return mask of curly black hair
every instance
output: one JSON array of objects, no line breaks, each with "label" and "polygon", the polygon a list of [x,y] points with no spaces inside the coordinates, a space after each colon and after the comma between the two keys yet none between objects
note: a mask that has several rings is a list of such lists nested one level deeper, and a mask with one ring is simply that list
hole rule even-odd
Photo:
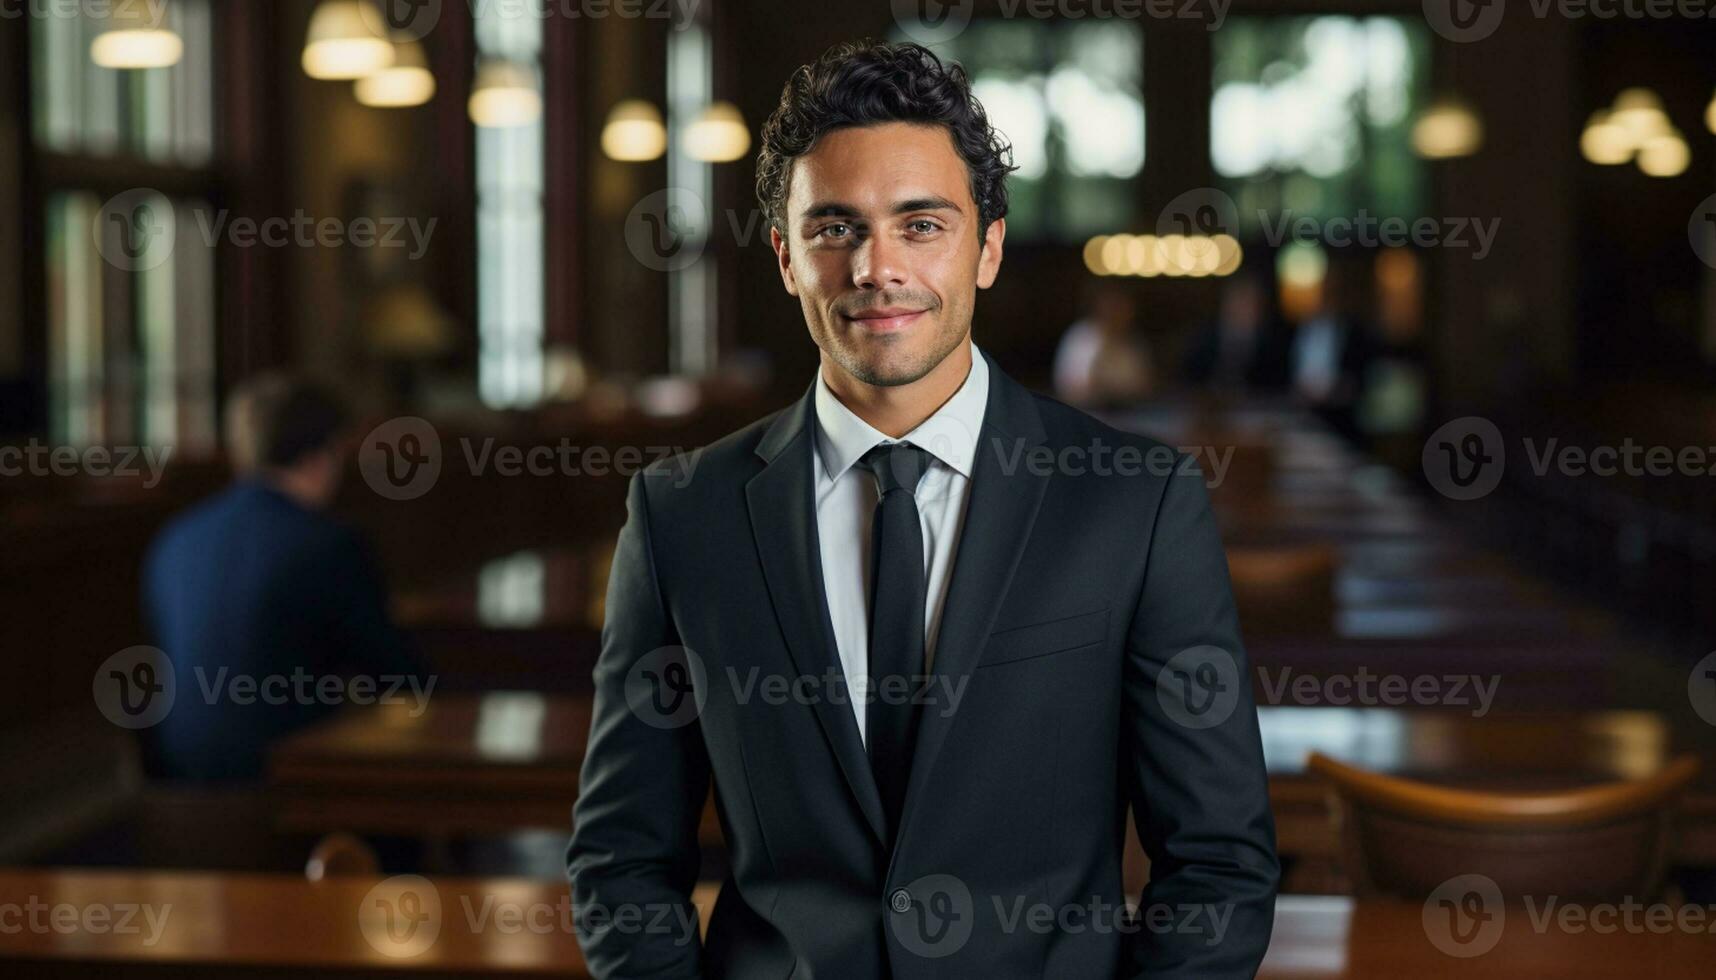
[{"label": "curly black hair", "polygon": [[968,171],[972,198],[979,210],[978,236],[981,240],[989,224],[1008,213],[1007,174],[1013,170],[1012,151],[993,129],[980,102],[972,94],[968,76],[958,63],[945,64],[927,48],[914,43],[889,43],[868,39],[835,45],[813,62],[796,70],[786,84],[780,102],[763,127],[757,163],[756,195],[771,225],[785,235],[785,210],[792,160],[808,152],[825,133],[840,128],[890,122],[928,123],[946,126]]}]

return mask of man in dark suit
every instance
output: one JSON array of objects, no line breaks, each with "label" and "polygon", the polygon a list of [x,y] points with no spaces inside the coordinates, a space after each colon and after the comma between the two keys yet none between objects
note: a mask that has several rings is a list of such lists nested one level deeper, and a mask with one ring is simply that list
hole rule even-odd
[{"label": "man in dark suit", "polygon": [[[179,516],[155,539],[145,560],[143,601],[157,642],[173,664],[178,691],[171,712],[151,731],[153,766],[161,776],[192,780],[255,780],[264,774],[267,747],[278,737],[324,717],[348,699],[425,698],[430,690],[420,678],[423,669],[389,619],[385,589],[367,549],[353,531],[324,514],[338,487],[345,458],[346,414],[332,394],[314,384],[276,374],[255,378],[235,393],[227,413],[229,452],[239,477],[230,488]],[[362,676],[359,687],[332,684]]]},{"label": "man in dark suit", "polygon": [[[822,360],[817,379],[795,405],[634,478],[610,580],[591,734],[568,856],[580,939],[596,978],[1246,977],[1254,974],[1268,941],[1279,874],[1256,716],[1223,553],[1201,476],[1170,448],[1112,428],[1013,382],[969,339],[975,295],[998,275],[1004,233],[1006,157],[960,72],[916,45],[841,45],[795,74],[764,131],[757,181],[786,290],[799,299]],[[688,898],[700,868],[696,829],[711,784],[732,864],[701,942]],[[1120,866],[1129,804],[1153,873],[1136,916],[1126,914]]]}]

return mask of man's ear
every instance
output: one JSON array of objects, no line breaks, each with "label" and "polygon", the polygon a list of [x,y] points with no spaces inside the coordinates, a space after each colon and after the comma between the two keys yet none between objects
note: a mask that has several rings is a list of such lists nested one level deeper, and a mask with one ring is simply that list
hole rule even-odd
[{"label": "man's ear", "polygon": [[796,281],[790,262],[790,254],[785,240],[778,229],[771,226],[770,231],[770,243],[776,254],[778,263],[784,286],[789,295],[798,296]]},{"label": "man's ear", "polygon": [[985,231],[982,242],[976,283],[979,288],[988,289],[996,279],[1002,261],[1005,232],[1005,218],[992,221]]}]

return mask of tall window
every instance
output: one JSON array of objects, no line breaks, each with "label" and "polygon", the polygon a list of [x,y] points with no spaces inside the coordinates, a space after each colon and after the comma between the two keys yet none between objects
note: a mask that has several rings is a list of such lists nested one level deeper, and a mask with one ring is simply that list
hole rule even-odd
[{"label": "tall window", "polygon": [[1317,217],[1354,216],[1362,209],[1378,217],[1418,218],[1424,197],[1423,165],[1412,153],[1409,128],[1422,102],[1427,75],[1429,43],[1421,24],[1385,17],[1307,16],[1303,17],[1235,17],[1213,37],[1213,96],[1211,104],[1211,156],[1220,186],[1236,200],[1243,225],[1254,229],[1259,211]]},{"label": "tall window", "polygon": [[1067,241],[1128,225],[1135,217],[1135,183],[1145,160],[1145,111],[1142,90],[1143,35],[1135,20],[1044,21],[1020,20],[975,20],[954,38],[932,46],[939,57],[961,63],[972,78],[974,91],[995,126],[1012,146],[1017,170],[1010,178],[1009,239]]},{"label": "tall window", "polygon": [[[705,203],[713,199],[713,174],[711,165],[687,152],[681,136],[700,112],[713,98],[713,50],[707,27],[694,20],[668,34],[667,85],[669,104],[668,186],[689,191]],[[718,287],[714,259],[702,246],[706,241],[710,222],[693,220],[685,232],[687,240],[683,247],[693,250],[694,260],[669,271],[670,325],[670,368],[674,373],[698,375],[713,371],[717,355],[716,305]]]},{"label": "tall window", "polygon": [[[193,213],[213,210],[206,195],[186,188],[212,188],[214,29],[208,0],[173,0],[156,8],[183,43],[183,57],[171,67],[115,70],[93,62],[90,44],[106,25],[88,14],[89,5],[62,6],[58,15],[31,18],[33,135],[45,211],[49,438],[63,444],[136,443],[197,450],[212,446],[215,436],[215,284],[212,243],[206,241]],[[175,198],[154,188],[129,186],[129,176],[140,159],[173,182]],[[56,176],[67,171],[80,175],[73,181]]]},{"label": "tall window", "polygon": [[[543,397],[545,377],[544,125],[539,115],[533,122],[503,127],[478,127],[476,136],[479,393],[485,403],[495,407],[523,407],[536,404]],[[540,91],[544,17],[531,5],[491,3],[473,5],[478,58],[501,60],[530,70]]]}]

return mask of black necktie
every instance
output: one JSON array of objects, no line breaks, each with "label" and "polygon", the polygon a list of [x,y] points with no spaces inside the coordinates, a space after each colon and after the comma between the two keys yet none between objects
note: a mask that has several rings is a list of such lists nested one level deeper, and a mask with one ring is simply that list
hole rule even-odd
[{"label": "black necktie", "polygon": [[861,464],[874,473],[880,495],[873,515],[869,657],[871,699],[866,710],[866,742],[873,773],[882,798],[891,834],[897,832],[910,767],[917,723],[913,678],[924,674],[926,596],[924,548],[915,491],[931,460],[927,450],[905,443],[883,443],[869,450]]}]

